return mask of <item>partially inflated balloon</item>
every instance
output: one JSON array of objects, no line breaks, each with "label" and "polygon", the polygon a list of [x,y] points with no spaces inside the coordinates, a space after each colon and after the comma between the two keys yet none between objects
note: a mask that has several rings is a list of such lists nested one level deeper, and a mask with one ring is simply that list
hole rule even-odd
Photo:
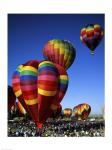
[{"label": "partially inflated balloon", "polygon": [[73,116],[78,120],[83,120],[87,119],[91,111],[91,109],[90,105],[89,105],[85,103],[81,104],[80,104],[74,107],[73,110]]},{"label": "partially inflated balloon", "polygon": [[45,59],[46,59],[53,62],[54,63],[58,64],[66,69],[68,69],[72,64],[76,56],[76,51],[72,44],[68,41],[64,40],[55,39],[48,41],[45,45],[43,51]]},{"label": "partially inflated balloon", "polygon": [[12,106],[14,105],[16,101],[16,97],[13,91],[13,88],[10,86],[8,86],[8,110],[10,111]]},{"label": "partially inflated balloon", "polygon": [[63,110],[64,116],[69,117],[72,115],[72,109],[70,108],[66,108]]},{"label": "partially inflated balloon", "polygon": [[81,31],[80,38],[83,43],[90,49],[92,54],[94,54],[95,47],[96,48],[99,44],[100,42],[103,37],[103,31],[102,27],[98,24],[90,24],[85,27],[81,29]]}]

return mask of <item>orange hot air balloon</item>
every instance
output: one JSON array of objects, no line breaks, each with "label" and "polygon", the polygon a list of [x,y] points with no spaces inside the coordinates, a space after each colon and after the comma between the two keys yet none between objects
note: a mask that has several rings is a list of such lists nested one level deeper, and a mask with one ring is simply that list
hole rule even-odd
[{"label": "orange hot air balloon", "polygon": [[80,104],[74,107],[73,110],[73,116],[78,120],[86,120],[88,117],[91,111],[91,109],[90,105],[86,104],[87,103],[83,103],[81,104]]},{"label": "orange hot air balloon", "polygon": [[65,108],[63,111],[64,116],[69,117],[71,117],[72,113],[72,109],[70,108]]},{"label": "orange hot air balloon", "polygon": [[14,105],[16,101],[16,97],[13,91],[13,88],[10,86],[8,86],[8,110],[10,111],[12,106]]},{"label": "orange hot air balloon", "polygon": [[58,64],[64,68],[64,69],[68,69],[71,66],[75,59],[76,55],[76,51],[74,47],[73,46],[70,41],[57,39],[52,39],[54,40],[49,40],[45,45],[43,49],[43,53],[45,58],[46,59],[54,63]]}]

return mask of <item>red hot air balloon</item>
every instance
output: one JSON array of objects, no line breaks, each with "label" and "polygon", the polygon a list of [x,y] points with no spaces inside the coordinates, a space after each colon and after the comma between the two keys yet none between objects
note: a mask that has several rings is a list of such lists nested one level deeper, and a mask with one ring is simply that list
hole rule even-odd
[{"label": "red hot air balloon", "polygon": [[73,116],[78,120],[83,120],[87,119],[91,111],[91,109],[90,105],[89,105],[85,103],[81,104],[80,104],[74,107],[73,110]]},{"label": "red hot air balloon", "polygon": [[72,44],[68,41],[66,40],[54,39],[49,41],[45,44],[45,45],[43,49],[43,53],[45,58],[46,59],[54,63],[58,64],[64,68],[64,69],[68,69],[72,64],[73,63],[76,56],[76,51]]},{"label": "red hot air balloon", "polygon": [[[36,60],[32,60],[30,61],[29,61],[24,64],[20,65],[14,73],[12,79],[12,83],[13,89],[14,91],[16,96],[23,106],[28,113],[35,122],[37,122],[38,118],[37,120],[37,115],[38,111],[36,112],[38,105],[36,103],[32,108],[32,102],[34,105],[34,101],[35,95],[34,95],[33,94],[37,90],[33,90],[35,85],[36,86],[37,86],[37,82],[35,81],[38,81],[33,79],[36,75],[37,77],[37,69],[34,69],[38,67],[39,62]],[[28,105],[25,100],[27,97],[29,101]],[[32,101],[31,97],[32,98],[34,99]],[[31,74],[33,71],[33,75]],[[31,94],[33,95],[33,96],[31,96]],[[22,75],[22,80],[21,78]],[[31,77],[33,78],[30,78]],[[35,107],[37,108],[34,108]]]},{"label": "red hot air balloon", "polygon": [[[32,106],[34,103],[34,99],[32,100],[31,98],[35,97],[35,95],[33,96],[31,96],[31,93],[34,93],[35,89],[34,91],[29,89],[31,89],[31,87],[34,89],[33,86],[37,86],[37,81],[36,84],[34,79],[33,81],[33,78],[28,79],[30,78],[28,77],[34,77],[35,73],[37,77],[37,69],[34,68],[37,67],[39,63],[39,62],[35,60],[30,60],[32,61],[29,61],[24,64],[20,65],[14,73],[12,79],[13,90],[14,90],[16,96],[23,106],[28,113],[34,121],[36,120],[37,122],[37,113],[36,115],[36,119],[34,114],[36,113],[35,111],[36,109],[38,114],[38,110],[33,107],[36,107],[37,109],[38,105],[36,103],[32,108]],[[25,100],[25,99],[27,96],[29,101],[28,105]],[[24,78],[22,79],[21,80],[21,75]],[[34,72],[32,76],[31,73],[33,72]],[[31,99],[32,101],[29,100]],[[24,96],[23,94],[24,92]]]},{"label": "red hot air balloon", "polygon": [[56,95],[58,87],[58,73],[57,69],[53,63],[48,61],[44,61],[39,64],[38,73],[38,112],[39,122],[41,123],[46,122],[44,121],[48,118],[49,110],[51,106],[52,102]]},{"label": "red hot air balloon", "polygon": [[[22,100],[25,102],[26,108],[27,108],[29,112],[28,112],[36,124],[40,129],[42,126],[42,125],[51,114],[52,110],[56,110],[57,108],[57,104],[59,104],[64,96],[65,93],[67,89],[68,83],[68,77],[64,69],[59,69],[62,67],[49,61],[45,61],[38,63],[37,61],[37,65],[33,66],[33,60],[31,64],[30,60],[29,62],[23,65],[22,66],[19,75],[19,82],[17,79],[17,83],[19,83],[19,87],[17,90],[20,91],[20,95],[22,96]],[[16,80],[14,81],[13,79],[13,85],[17,96],[19,95],[17,91],[16,91]]]},{"label": "red hot air balloon", "polygon": [[85,27],[81,29],[81,31],[80,38],[83,43],[91,50],[91,54],[94,54],[94,51],[95,49],[99,44],[102,39],[104,34],[103,31],[102,27],[98,24],[90,24]]}]

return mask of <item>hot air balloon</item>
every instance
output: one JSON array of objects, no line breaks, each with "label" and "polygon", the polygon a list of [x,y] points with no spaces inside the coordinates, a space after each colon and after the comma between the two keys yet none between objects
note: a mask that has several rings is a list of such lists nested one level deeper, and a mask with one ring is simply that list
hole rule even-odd
[{"label": "hot air balloon", "polygon": [[91,109],[90,105],[86,104],[87,103],[83,103],[81,104],[80,104],[74,107],[73,110],[73,117],[74,115],[75,119],[80,120],[86,120],[88,117],[91,111]]},{"label": "hot air balloon", "polygon": [[10,86],[8,86],[8,111],[10,111],[12,106],[14,105],[16,101],[16,97],[13,91],[13,88]]},{"label": "hot air balloon", "polygon": [[66,40],[54,39],[49,41],[45,44],[45,45],[43,49],[43,53],[45,58],[46,59],[54,63],[58,64],[64,68],[64,69],[68,69],[72,64],[75,59],[76,55],[76,51],[72,44],[68,41]]},{"label": "hot air balloon", "polygon": [[104,34],[103,31],[102,27],[98,24],[90,24],[85,27],[81,29],[80,38],[83,43],[91,50],[91,54],[94,54],[94,51],[95,49],[99,44],[102,39]]},{"label": "hot air balloon", "polygon": [[55,111],[58,107],[58,105],[62,100],[66,92],[68,85],[68,76],[65,70],[60,66],[49,61],[44,61],[39,64],[38,73],[38,98],[39,104],[38,102],[39,108],[39,113],[38,111],[39,121],[41,122],[45,122],[46,119],[50,116],[51,116],[52,111]]},{"label": "hot air balloon", "polygon": [[36,125],[38,128],[42,128],[43,124],[50,115],[51,115],[52,111],[57,109],[58,108],[57,104],[59,104],[64,96],[68,86],[68,76],[64,68],[60,66],[49,61],[41,61],[43,62],[34,61],[34,65],[33,62],[33,60],[24,64],[19,67],[21,69],[17,69],[16,74],[17,72],[17,76],[13,75],[13,86],[15,93],[15,94],[18,98],[20,102],[23,102],[24,106],[23,106],[30,115],[36,124]]},{"label": "hot air balloon", "polygon": [[62,108],[61,104],[58,104],[57,109],[53,110],[52,109],[51,117],[55,119],[55,118],[60,116],[62,109]]},{"label": "hot air balloon", "polygon": [[69,117],[71,117],[72,113],[72,109],[70,108],[65,108],[63,111],[64,116]]},{"label": "hot air balloon", "polygon": [[[34,68],[37,67],[39,63],[39,62],[35,60],[32,60],[27,62],[26,63],[21,65],[17,67],[17,69],[14,73],[12,79],[12,83],[13,89],[15,93],[16,96],[20,102],[27,112],[35,122],[37,121],[38,107],[37,103],[35,103],[36,100],[34,99],[37,99],[37,91],[34,87],[38,86],[37,85],[37,69]],[[28,98],[29,101],[24,101]]]}]

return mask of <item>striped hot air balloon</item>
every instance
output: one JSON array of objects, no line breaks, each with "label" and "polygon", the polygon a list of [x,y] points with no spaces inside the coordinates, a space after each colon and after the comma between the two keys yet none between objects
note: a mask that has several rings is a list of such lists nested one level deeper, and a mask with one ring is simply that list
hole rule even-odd
[{"label": "striped hot air balloon", "polygon": [[70,108],[65,108],[63,111],[64,116],[69,117],[71,117],[72,113],[72,109]]},{"label": "striped hot air balloon", "polygon": [[45,58],[46,59],[54,63],[58,64],[64,68],[65,69],[67,69],[71,66],[75,59],[76,55],[76,51],[72,44],[68,41],[66,40],[54,39],[49,41],[45,44],[45,45],[43,49],[43,53]]},{"label": "striped hot air balloon", "polygon": [[[32,106],[30,104],[31,93],[35,92],[33,91],[32,90],[33,84],[37,85],[37,81],[35,84],[35,82],[32,78],[34,77],[35,71],[35,69],[37,73],[37,70],[34,68],[38,66],[39,62],[36,60],[32,60],[27,62],[26,63],[21,65],[17,67],[17,69],[14,73],[12,79],[12,83],[13,89],[15,93],[16,96],[22,105],[31,117],[36,123],[37,119],[37,115],[35,118],[35,112],[34,107],[39,107],[34,105],[32,109]],[[30,105],[26,104],[25,100],[28,96],[29,104]],[[32,73],[33,75],[30,74]],[[37,77],[37,74],[36,75]],[[37,112],[38,114],[38,111]]]},{"label": "striped hot air balloon", "polygon": [[91,54],[94,54],[94,51],[95,49],[99,44],[102,39],[104,34],[103,31],[102,27],[98,24],[90,24],[85,27],[81,29],[80,38],[83,43],[91,50]]},{"label": "striped hot air balloon", "polygon": [[[68,76],[65,70],[60,66],[49,61],[43,61],[39,63],[38,61],[33,63],[33,61],[30,61],[22,65],[21,70],[20,68],[19,76],[16,81],[15,75],[14,77],[13,75],[13,86],[15,93],[19,100],[19,96],[21,96],[22,102],[23,100],[25,104],[27,109],[28,109],[28,112],[34,121],[36,123],[37,127],[41,128],[43,124],[50,115],[51,115],[52,111],[57,109],[58,108],[57,104],[59,104],[64,96],[66,92],[68,85]],[[17,81],[17,84],[19,88],[16,88],[16,83]]]},{"label": "striped hot air balloon", "polygon": [[87,103],[83,103],[81,104],[80,104],[74,107],[73,110],[73,116],[78,120],[83,120],[87,119],[91,111],[91,109],[90,105],[86,104]]},{"label": "striped hot air balloon", "polygon": [[[39,64],[38,73],[38,98],[40,107],[39,110],[39,115],[41,119],[39,120],[42,120],[42,118],[48,118],[51,115],[52,111],[58,110],[57,109],[58,107],[60,102],[61,102],[66,92],[68,85],[68,76],[65,70],[60,66],[49,61],[44,61]],[[49,108],[49,111],[45,111],[44,109],[48,106]],[[44,105],[42,107],[41,105],[44,101]],[[47,99],[49,102],[49,107],[48,105],[47,102],[48,104]],[[43,120],[44,123],[44,119]]]},{"label": "striped hot air balloon", "polygon": [[54,119],[60,116],[62,111],[62,107],[61,104],[57,104],[57,105],[56,109],[52,110],[51,115],[50,117]]}]

